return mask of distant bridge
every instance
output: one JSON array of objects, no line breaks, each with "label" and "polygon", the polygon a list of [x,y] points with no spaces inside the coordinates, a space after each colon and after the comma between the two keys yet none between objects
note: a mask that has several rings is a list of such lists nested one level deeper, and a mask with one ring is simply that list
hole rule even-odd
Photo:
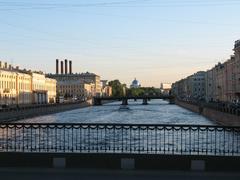
[{"label": "distant bridge", "polygon": [[94,105],[102,105],[102,101],[105,100],[105,101],[109,100],[109,101],[111,100],[122,101],[122,105],[128,105],[128,100],[135,100],[135,101],[140,99],[143,100],[143,105],[147,105],[149,100],[154,99],[160,99],[169,100],[169,103],[172,104],[174,103],[174,98],[175,100],[174,96],[168,95],[160,95],[158,96],[130,96],[114,97],[94,97]]}]

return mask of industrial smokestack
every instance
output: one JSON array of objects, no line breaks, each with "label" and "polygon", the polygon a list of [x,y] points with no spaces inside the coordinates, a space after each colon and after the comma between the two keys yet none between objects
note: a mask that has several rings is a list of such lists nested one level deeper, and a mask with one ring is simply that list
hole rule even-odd
[{"label": "industrial smokestack", "polygon": [[68,74],[68,62],[66,58],[65,61],[65,74]]},{"label": "industrial smokestack", "polygon": [[56,59],[56,74],[59,74],[59,61],[60,60]]},{"label": "industrial smokestack", "polygon": [[63,74],[63,61],[61,61],[61,74]]},{"label": "industrial smokestack", "polygon": [[69,61],[69,73],[72,74],[72,61]]}]

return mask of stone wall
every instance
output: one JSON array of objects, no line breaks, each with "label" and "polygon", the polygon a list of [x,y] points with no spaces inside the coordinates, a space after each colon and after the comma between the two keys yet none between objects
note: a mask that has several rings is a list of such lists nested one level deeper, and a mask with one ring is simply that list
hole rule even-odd
[{"label": "stone wall", "polygon": [[218,124],[228,126],[240,126],[240,117],[236,115],[234,115],[227,113],[218,111],[207,107],[203,107],[198,105],[191,104],[183,101],[175,100],[176,104],[184,108],[194,112],[197,113],[198,113],[215,122]]},{"label": "stone wall", "polygon": [[191,111],[192,111],[196,113],[200,113],[200,107],[197,106],[192,104],[187,103],[177,100],[175,100],[175,103],[180,106]]},{"label": "stone wall", "polygon": [[4,112],[0,112],[0,122],[14,121],[27,118],[30,118],[43,115],[52,114],[60,112],[67,111],[71,110],[85,107],[93,105],[92,104],[92,100],[88,100],[88,101],[80,103],[60,104],[56,104],[44,106],[42,106],[31,108],[21,108],[21,110],[8,111]]},{"label": "stone wall", "polygon": [[221,112],[213,109],[207,108],[203,108],[203,110],[202,115],[218,123],[219,124],[229,126],[240,126],[240,116],[234,115],[227,113]]}]

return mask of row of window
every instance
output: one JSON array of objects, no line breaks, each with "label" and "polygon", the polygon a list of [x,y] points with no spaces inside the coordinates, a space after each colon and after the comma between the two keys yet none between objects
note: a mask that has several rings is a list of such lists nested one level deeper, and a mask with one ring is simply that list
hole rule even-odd
[{"label": "row of window", "polygon": [[[0,89],[16,89],[17,87],[16,88],[16,83],[11,81],[0,81]],[[18,83],[18,86],[19,90],[30,90],[31,87],[29,83]]]},{"label": "row of window", "polygon": [[[16,84],[15,82],[9,81],[0,81],[0,89],[17,89]],[[18,85],[19,90],[31,90],[31,84],[29,83],[23,83],[19,82]],[[40,89],[45,90],[45,86],[41,85],[36,85],[36,83],[33,87],[35,88],[33,89]],[[56,91],[56,86],[47,86],[46,89],[50,91]]]},{"label": "row of window", "polygon": [[59,85],[58,87],[62,89],[65,88],[83,88],[83,85]]},{"label": "row of window", "polygon": [[81,89],[73,90],[62,90],[61,88],[60,92],[63,93],[70,93],[71,91],[71,93],[75,92],[76,93],[84,93],[85,91]]},{"label": "row of window", "polygon": [[[0,74],[0,78],[14,79],[16,79],[17,76],[13,75],[10,75]],[[21,76],[17,78],[20,80],[30,80],[30,78],[25,77],[21,77]]]}]

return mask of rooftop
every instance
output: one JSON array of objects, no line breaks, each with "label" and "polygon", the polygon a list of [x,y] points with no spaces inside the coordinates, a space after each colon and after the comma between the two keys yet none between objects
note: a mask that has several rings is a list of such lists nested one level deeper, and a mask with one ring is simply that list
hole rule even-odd
[{"label": "rooftop", "polygon": [[94,73],[87,72],[85,73],[79,73],[65,74],[50,74],[52,73],[48,74],[48,76],[55,77],[63,77],[66,76],[64,77],[68,76],[67,77],[82,76],[99,76]]},{"label": "rooftop", "polygon": [[235,47],[235,49],[240,47],[240,40],[236,40],[238,41],[235,41],[234,49]]}]

